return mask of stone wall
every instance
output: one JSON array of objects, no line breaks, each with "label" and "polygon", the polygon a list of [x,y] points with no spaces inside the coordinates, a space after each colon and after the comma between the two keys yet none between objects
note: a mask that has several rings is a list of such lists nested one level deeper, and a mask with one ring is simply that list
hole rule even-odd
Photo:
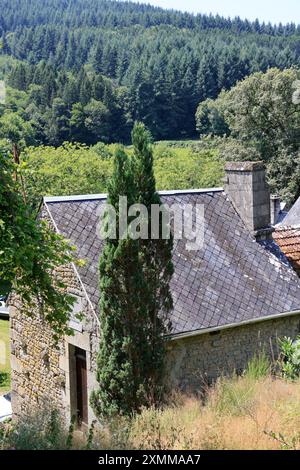
[{"label": "stone wall", "polygon": [[[11,336],[12,399],[12,403],[14,418],[36,409],[43,409],[46,403],[59,410],[65,416],[68,423],[76,408],[74,402],[72,404],[72,392],[70,382],[70,359],[69,355],[70,345],[80,347],[86,351],[87,359],[87,376],[89,392],[96,387],[95,379],[96,359],[99,342],[99,330],[95,316],[82,290],[80,283],[72,266],[68,266],[60,269],[58,274],[67,286],[68,292],[76,297],[77,301],[84,316],[82,322],[75,325],[74,335],[62,338],[57,347],[55,348],[51,331],[47,324],[39,313],[38,309],[33,310],[31,318],[22,312],[22,305],[16,297],[12,296],[10,308]],[[94,419],[93,411],[89,408],[89,423]]]},{"label": "stone wall", "polygon": [[[82,299],[85,318],[82,324],[82,331],[75,331],[73,336],[64,338],[57,349],[53,347],[51,331],[38,315],[29,318],[23,314],[16,300],[11,308],[11,353],[12,375],[12,404],[15,418],[33,408],[43,409],[44,403],[49,403],[63,413],[68,424],[71,418],[74,398],[72,395],[69,346],[77,346],[85,350],[87,354],[88,384],[89,394],[96,386],[96,359],[99,341],[99,333],[95,318],[81,290],[74,273],[71,268],[64,270],[64,277],[68,282],[70,292]],[[287,317],[260,322],[219,331],[170,341],[168,345],[167,372],[166,379],[172,388],[187,391],[199,391],[205,384],[214,382],[220,375],[230,375],[235,371],[240,374],[247,366],[250,359],[260,351],[264,351],[272,361],[278,357],[278,338],[285,336],[296,337],[300,331],[300,314]],[[95,418],[91,409],[89,409],[89,424]]]},{"label": "stone wall", "polygon": [[196,391],[206,384],[215,381],[220,375],[231,375],[235,370],[238,374],[244,371],[252,357],[260,351],[264,351],[271,360],[276,360],[279,354],[278,339],[284,336],[296,337],[300,331],[300,315],[291,316],[233,328],[210,334],[205,334],[186,339],[172,340],[169,344],[168,370],[169,372],[168,379],[173,387],[178,389]]}]

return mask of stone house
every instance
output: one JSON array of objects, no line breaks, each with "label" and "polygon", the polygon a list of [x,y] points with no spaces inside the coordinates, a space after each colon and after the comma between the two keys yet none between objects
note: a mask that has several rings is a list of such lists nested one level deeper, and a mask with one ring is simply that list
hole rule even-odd
[{"label": "stone house", "polygon": [[[224,189],[169,191],[161,193],[162,202],[170,204],[202,204],[204,208],[204,246],[196,251],[187,251],[185,239],[175,241],[173,259],[175,270],[171,285],[175,307],[171,315],[172,335],[168,345],[168,363],[166,379],[176,388],[199,390],[204,382],[215,380],[219,375],[243,371],[252,357],[262,349],[274,360],[278,354],[277,338],[286,335],[294,337],[300,333],[300,281],[286,258],[272,238],[273,228],[270,223],[270,193],[265,181],[265,170],[261,162],[227,163]],[[62,411],[68,421],[76,412],[81,422],[88,424],[95,418],[89,404],[89,393],[97,385],[95,381],[96,357],[101,329],[98,318],[98,261],[103,242],[98,237],[99,212],[107,200],[105,195],[86,195],[81,196],[44,198],[41,212],[57,232],[61,233],[77,247],[78,256],[86,260],[86,265],[78,269],[74,265],[61,268],[59,275],[63,276],[76,300],[75,312],[85,312],[82,322],[73,317],[70,322],[75,335],[62,339],[58,349],[52,348],[51,333],[40,317],[26,318],[22,313],[22,307],[15,298],[10,306],[11,332],[12,404],[15,418],[30,408],[48,402]]]}]

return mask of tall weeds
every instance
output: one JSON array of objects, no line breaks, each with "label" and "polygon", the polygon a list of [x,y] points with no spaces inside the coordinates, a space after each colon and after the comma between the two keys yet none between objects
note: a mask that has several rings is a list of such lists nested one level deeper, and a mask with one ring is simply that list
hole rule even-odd
[{"label": "tall weeds", "polygon": [[0,427],[0,449],[2,440],[2,447],[21,449],[49,449],[53,448],[110,449],[194,450],[229,449],[259,449],[263,450],[282,449],[300,449],[300,380],[289,381],[270,375],[270,366],[266,359],[254,358],[242,377],[220,378],[214,386],[208,389],[205,399],[181,394],[170,397],[169,405],[161,409],[144,409],[141,414],[135,416],[131,419],[120,418],[111,424],[110,428],[100,428],[93,423],[86,435],[79,441],[75,435],[74,426],[70,426],[69,433],[64,430],[59,415],[54,412],[35,415],[12,426],[10,431]]}]

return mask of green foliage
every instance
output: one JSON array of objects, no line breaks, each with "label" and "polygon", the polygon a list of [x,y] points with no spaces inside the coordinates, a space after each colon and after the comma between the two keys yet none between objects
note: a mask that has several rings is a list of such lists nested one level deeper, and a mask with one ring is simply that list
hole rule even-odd
[{"label": "green foliage", "polygon": [[294,342],[291,338],[285,337],[279,340],[279,344],[281,351],[280,365],[284,378],[292,380],[298,379],[300,374],[300,335]]},{"label": "green foliage", "polygon": [[102,159],[112,159],[113,155],[113,153],[110,148],[111,146],[106,145],[102,142],[98,142],[97,144],[92,147],[92,151],[93,151]]},{"label": "green foliage", "polygon": [[233,374],[232,377],[222,377],[217,381],[215,388],[209,396],[208,406],[213,409],[218,413],[222,415],[227,414],[235,416],[239,416],[245,413],[250,413],[255,403],[255,389],[257,382],[269,376],[271,371],[271,365],[269,360],[265,353],[261,353],[254,356],[249,362],[241,378],[238,374]]},{"label": "green foliage", "polygon": [[[142,406],[157,402],[160,389],[164,359],[164,336],[168,330],[167,316],[172,306],[172,300],[169,288],[169,283],[173,270],[171,258],[172,240],[137,240],[130,238],[130,224],[134,218],[127,216],[128,229],[125,234],[119,234],[119,196],[127,196],[129,208],[134,203],[144,203],[149,210],[151,203],[160,203],[160,199],[156,191],[153,170],[153,157],[148,134],[143,125],[137,124],[132,132],[133,154],[131,160],[121,148],[115,154],[113,175],[109,185],[108,201],[115,209],[117,216],[117,239],[107,238],[100,260],[100,319],[102,331],[97,366],[97,380],[100,388],[92,393],[91,402],[97,415],[102,419],[108,419],[118,414],[129,415],[140,410]],[[103,224],[108,224],[104,216]]]},{"label": "green foliage", "polygon": [[25,147],[25,145],[31,145],[35,142],[33,129],[30,123],[24,121],[24,119],[16,113],[10,112],[8,113],[4,113],[0,120],[0,139],[7,139],[12,142],[18,144],[18,146]]},{"label": "green foliage", "polygon": [[247,142],[247,145],[243,142],[232,137],[229,137],[219,141],[218,145],[220,156],[224,161],[261,161],[261,155],[259,151],[255,147],[252,143]]},{"label": "green foliage", "polygon": [[185,147],[175,147],[171,144],[160,144],[155,146],[154,153],[154,170],[157,183],[157,187],[161,190],[184,189],[192,189],[218,187],[222,185],[223,169],[224,165],[223,160],[219,158],[218,153],[216,149],[204,149],[193,144],[186,145]]},{"label": "green foliage", "polygon": [[96,431],[95,427],[96,421],[93,422],[88,430],[87,435],[78,436],[75,425],[76,417],[72,418],[70,425],[67,427],[63,417],[60,412],[53,408],[48,404],[43,402],[37,411],[28,411],[25,415],[20,417],[16,423],[12,421],[0,424],[0,450],[90,450],[94,448],[101,448],[102,435]]},{"label": "green foliage", "polygon": [[97,422],[98,421],[93,420],[90,427],[89,428],[87,439],[86,448],[86,450],[91,450],[93,447],[94,440],[95,426]]},{"label": "green foliage", "polygon": [[225,120],[221,109],[216,105],[215,101],[211,99],[207,99],[200,104],[197,109],[196,116],[196,128],[200,135],[207,135],[212,134],[217,136],[221,136],[229,134],[229,129],[227,124]]},{"label": "green foliage", "polygon": [[[10,341],[9,320],[0,320],[0,340],[2,344],[2,350],[4,354],[5,362],[4,364],[0,364],[0,395],[5,392],[9,391],[10,387]],[[5,295],[9,291],[5,289]],[[0,293],[2,287],[0,282]]]},{"label": "green foliage", "polygon": [[24,310],[28,315],[33,315],[34,308],[38,309],[53,330],[55,340],[61,333],[70,333],[67,324],[74,300],[72,296],[68,295],[65,291],[65,286],[58,276],[53,276],[53,271],[73,261],[72,249],[64,239],[53,231],[46,221],[37,221],[35,215],[24,202],[20,194],[18,179],[13,177],[21,171],[17,166],[13,165],[10,158],[0,155],[0,277],[1,283],[10,283],[13,287],[14,293],[22,299]]},{"label": "green foliage", "polygon": [[4,372],[0,371],[0,391],[8,389],[10,384],[10,374],[8,372]]},{"label": "green foliage", "polygon": [[[106,193],[108,189],[108,183],[113,171],[113,155],[117,145],[106,145],[101,142],[91,147],[80,144],[65,143],[59,148],[43,146],[26,148],[22,155],[24,179],[29,202],[35,206],[39,204],[42,196],[54,196],[76,194],[93,194]],[[218,152],[210,146],[216,147],[217,143],[201,144],[197,141],[179,144],[173,142],[161,143],[153,146],[154,160],[154,171],[158,190],[187,189],[192,189],[221,186],[223,174],[223,160],[218,157]],[[5,141],[0,141],[0,148],[9,153],[10,145]],[[132,147],[124,149],[128,155],[132,154]]]},{"label": "green foliage", "polygon": [[218,381],[215,387],[215,391],[209,398],[208,406],[216,411],[219,415],[227,415],[238,416],[242,415],[248,411],[250,411],[253,406],[255,391],[255,382],[251,379],[239,377],[235,375],[230,378],[221,377]]},{"label": "green foliage", "polygon": [[4,136],[9,132],[22,130],[22,137],[27,145],[45,144],[57,146],[68,140],[90,144],[94,144],[100,140],[107,142],[128,140],[130,131],[131,115],[128,109],[128,90],[124,87],[117,87],[111,80],[83,67],[79,72],[68,73],[54,69],[53,67],[42,62],[34,67],[25,63],[17,63],[6,79],[6,93],[5,102],[0,105],[0,121],[2,125]]},{"label": "green foliage", "polygon": [[82,144],[77,144],[65,143],[60,148],[42,146],[34,148],[27,148],[23,155],[23,160],[26,164],[25,169],[25,175],[26,189],[30,201],[34,204],[38,204],[42,195],[62,195],[104,193],[107,189],[107,184],[112,172],[112,164],[106,154],[110,153],[109,147],[105,147],[106,151],[104,153],[102,145],[102,154],[98,155],[101,147],[97,146],[90,148]]},{"label": "green foliage", "polygon": [[300,78],[300,69],[292,68],[281,71],[274,68],[264,73],[256,73],[240,82],[228,92],[222,92],[215,101],[208,100],[200,104],[196,116],[199,129],[219,135],[219,129],[215,127],[215,114],[231,132],[231,138],[224,141],[220,148],[221,154],[225,159],[235,160],[263,160],[267,166],[270,186],[272,191],[281,195],[288,204],[292,203],[300,193],[300,102],[297,98],[297,84]]},{"label": "green foliage", "polygon": [[297,451],[299,450],[300,438],[300,433],[298,432],[294,433],[293,437],[288,437],[281,433],[279,433],[264,431],[265,434],[278,443],[279,443],[280,447],[281,450],[290,451],[290,450]]}]

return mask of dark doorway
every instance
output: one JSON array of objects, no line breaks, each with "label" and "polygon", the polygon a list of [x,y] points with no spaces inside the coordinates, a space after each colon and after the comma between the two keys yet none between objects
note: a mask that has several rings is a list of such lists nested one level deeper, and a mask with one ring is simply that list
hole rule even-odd
[{"label": "dark doorway", "polygon": [[76,378],[77,400],[77,416],[79,424],[88,424],[88,404],[87,381],[86,353],[86,352],[79,348],[75,347],[76,371]]}]

